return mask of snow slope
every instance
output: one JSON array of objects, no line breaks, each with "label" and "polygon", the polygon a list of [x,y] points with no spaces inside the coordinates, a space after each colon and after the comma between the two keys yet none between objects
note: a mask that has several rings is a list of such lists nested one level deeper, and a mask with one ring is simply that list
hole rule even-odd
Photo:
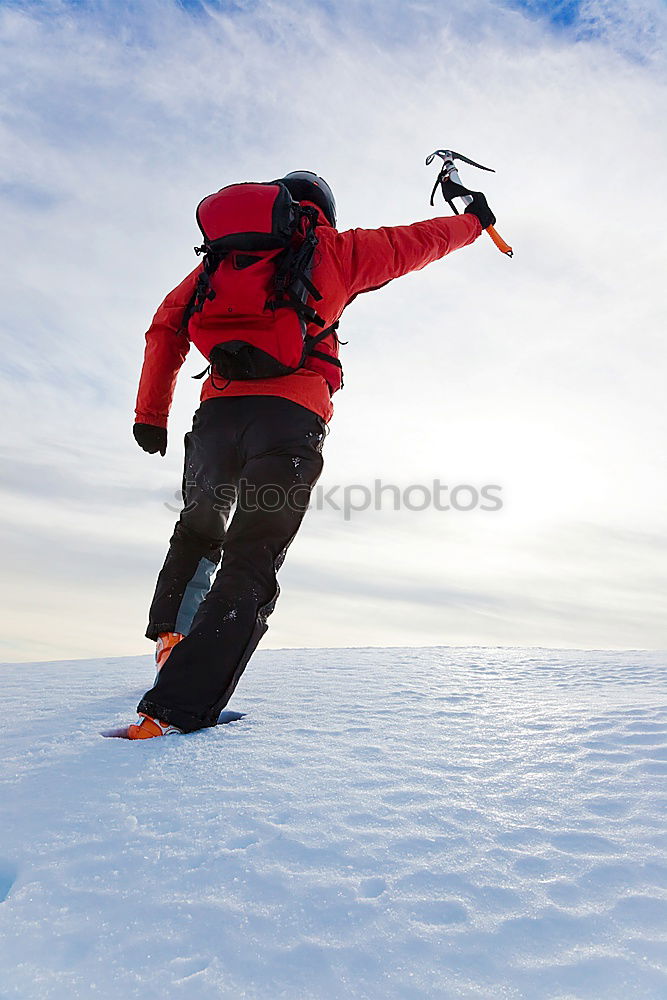
[{"label": "snow slope", "polygon": [[153,673],[149,657],[4,666],[0,866],[1,1000],[94,997],[188,998],[434,1000],[473,998],[656,1000],[667,997],[667,707],[662,654],[473,649],[268,651],[257,654],[229,708],[248,713],[239,721],[191,736],[135,743],[101,738],[100,730],[126,721]]}]

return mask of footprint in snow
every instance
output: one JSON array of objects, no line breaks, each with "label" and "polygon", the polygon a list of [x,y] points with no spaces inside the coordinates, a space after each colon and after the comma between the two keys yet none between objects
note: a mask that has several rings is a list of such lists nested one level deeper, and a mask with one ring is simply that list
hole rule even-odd
[{"label": "footprint in snow", "polygon": [[358,896],[365,899],[371,899],[379,897],[387,888],[386,881],[380,877],[366,879],[359,885]]},{"label": "footprint in snow", "polygon": [[226,846],[228,850],[244,850],[258,843],[260,839],[255,836],[250,834],[251,835],[241,835],[228,839]]}]

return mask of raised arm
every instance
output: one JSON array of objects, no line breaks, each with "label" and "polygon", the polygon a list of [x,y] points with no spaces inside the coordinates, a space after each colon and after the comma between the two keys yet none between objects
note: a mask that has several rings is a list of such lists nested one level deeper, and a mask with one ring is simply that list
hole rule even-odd
[{"label": "raised arm", "polygon": [[437,218],[416,223],[407,226],[387,227],[372,230],[356,229],[337,234],[336,255],[351,300],[358,294],[378,288],[400,276],[419,269],[457,249],[473,242],[483,232],[479,221],[473,214]]}]

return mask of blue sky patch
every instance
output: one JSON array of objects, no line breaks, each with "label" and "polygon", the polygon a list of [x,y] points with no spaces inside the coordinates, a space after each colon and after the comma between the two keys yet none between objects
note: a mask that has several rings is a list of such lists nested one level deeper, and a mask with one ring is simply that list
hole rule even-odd
[{"label": "blue sky patch", "polygon": [[[353,24],[357,30],[369,33],[384,40],[408,42],[415,37],[432,30],[433,22],[452,23],[452,17],[434,0],[368,0],[355,6]],[[575,40],[607,37],[609,23],[620,24],[634,21],[633,11],[622,6],[599,17],[591,16],[582,0],[490,0],[490,5],[521,13],[533,21],[540,21],[553,30],[571,34]],[[150,47],[150,31],[147,27],[150,20],[141,6],[130,3],[114,3],[109,0],[63,0],[59,3],[42,0],[0,0],[0,7],[21,8],[44,17],[60,17],[65,6],[107,25],[109,30],[123,30],[125,36]],[[228,15],[243,17],[258,11],[270,11],[270,5],[263,0],[164,0],[165,5],[182,11],[197,21],[205,21],[210,10],[218,10]],[[347,19],[350,13],[346,4],[338,5],[336,0],[310,0],[309,8],[317,8],[334,23],[340,18]],[[298,6],[293,13],[296,19],[299,15]]]},{"label": "blue sky patch", "polygon": [[542,17],[548,20],[555,26],[565,28],[575,26],[580,19],[581,0],[509,0],[504,5],[537,17]]},{"label": "blue sky patch", "polygon": [[25,182],[16,181],[0,183],[0,200],[19,206],[24,210],[49,210],[59,203],[60,197],[53,191]]}]

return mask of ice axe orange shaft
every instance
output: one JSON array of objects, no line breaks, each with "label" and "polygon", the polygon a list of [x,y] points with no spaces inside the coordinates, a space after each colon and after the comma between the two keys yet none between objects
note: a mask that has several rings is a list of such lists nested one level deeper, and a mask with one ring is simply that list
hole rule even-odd
[{"label": "ice axe orange shaft", "polygon": [[513,250],[496,231],[493,225],[486,228],[487,233],[501,252],[511,257],[513,256]]},{"label": "ice axe orange shaft", "polygon": [[[453,202],[453,197],[459,197],[467,207],[473,200],[470,190],[462,184],[455,164],[456,158],[480,169],[490,172],[495,172],[492,168],[488,168],[464,156],[451,150],[436,150],[427,157],[426,165],[430,164],[436,156],[442,160],[443,164],[434,186],[431,196],[431,204],[434,205],[434,195],[440,185],[445,199],[455,213],[459,214],[457,209]],[[498,233],[492,224],[485,230],[499,250],[509,257],[513,257],[513,249]],[[453,193],[453,185],[459,188],[459,192]],[[454,182],[447,189],[447,182]]]}]

